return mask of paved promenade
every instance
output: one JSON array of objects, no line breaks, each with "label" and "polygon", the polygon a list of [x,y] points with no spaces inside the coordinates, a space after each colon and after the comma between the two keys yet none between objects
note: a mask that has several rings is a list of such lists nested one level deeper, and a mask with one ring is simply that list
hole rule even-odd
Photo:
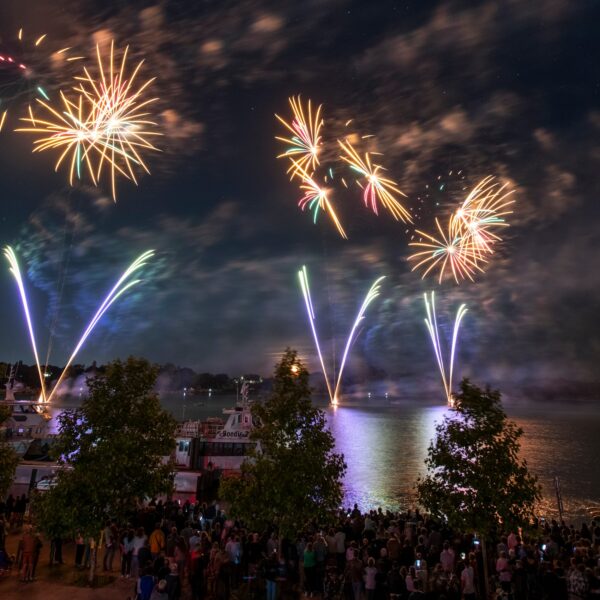
[{"label": "paved promenade", "polygon": [[[36,581],[29,583],[21,583],[16,566],[10,575],[0,577],[0,599],[5,600],[124,600],[134,597],[134,584],[133,580],[121,580],[115,571],[115,581],[103,587],[93,589],[68,583],[74,581],[79,575],[88,573],[75,570],[74,564],[74,544],[63,544],[63,565],[49,566],[49,543],[45,542],[41,552],[36,574]],[[16,554],[18,543],[21,537],[21,532],[10,534],[7,540],[7,549],[10,554]]]}]

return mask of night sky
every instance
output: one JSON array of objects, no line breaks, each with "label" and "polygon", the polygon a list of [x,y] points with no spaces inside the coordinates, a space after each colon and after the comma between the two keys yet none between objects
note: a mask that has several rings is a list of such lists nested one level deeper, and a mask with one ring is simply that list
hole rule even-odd
[{"label": "night sky", "polygon": [[[145,61],[144,74],[155,75],[156,118],[164,137],[157,142],[163,152],[147,157],[152,174],[141,178],[139,187],[122,180],[115,205],[107,187],[68,186],[65,173],[54,174],[52,155],[31,154],[31,136],[4,131],[0,136],[1,243],[15,245],[27,266],[27,282],[43,357],[50,338],[53,364],[63,363],[102,296],[134,256],[152,247],[158,258],[144,272],[145,282],[110,310],[81,353],[78,362],[103,361],[132,354],[209,371],[269,373],[278,354],[287,345],[298,348],[313,370],[318,368],[295,272],[305,263],[309,270],[319,326],[327,356],[339,355],[356,310],[373,279],[386,274],[381,297],[372,304],[350,362],[351,377],[386,375],[402,391],[440,386],[424,323],[423,292],[436,289],[439,314],[451,316],[462,301],[468,305],[458,356],[458,372],[509,390],[524,385],[553,386],[558,379],[586,381],[597,379],[600,350],[600,178],[600,69],[599,4],[582,1],[389,2],[336,0],[107,2],[57,0],[53,3],[4,0],[0,9],[0,37],[8,41],[20,26],[33,34],[48,32],[48,45],[73,46],[90,56],[96,43],[112,39]],[[359,189],[341,190],[335,202],[350,239],[342,240],[324,215],[316,223],[297,208],[298,184],[289,182],[275,136],[283,133],[273,114],[289,115],[287,97],[298,93],[324,105],[324,135],[332,145],[348,119],[385,156],[384,164],[407,196],[419,229],[432,230],[435,217],[445,218],[465,194],[463,190],[489,174],[506,179],[516,188],[515,215],[486,271],[475,283],[424,281],[406,263],[412,231],[383,212],[377,217],[364,207]],[[5,267],[0,273],[0,360],[34,362],[14,283]],[[71,85],[68,70],[57,68],[45,76],[57,89]]]}]

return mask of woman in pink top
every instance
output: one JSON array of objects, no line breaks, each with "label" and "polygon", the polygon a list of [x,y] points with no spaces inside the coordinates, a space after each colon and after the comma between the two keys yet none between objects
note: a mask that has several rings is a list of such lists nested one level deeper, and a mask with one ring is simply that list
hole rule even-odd
[{"label": "woman in pink top", "polygon": [[415,591],[415,587],[414,583],[417,577],[416,573],[415,568],[411,566],[405,579],[406,587],[407,591],[409,594]]},{"label": "woman in pink top", "polygon": [[499,577],[499,580],[502,588],[505,592],[510,593],[511,589],[511,585],[512,575],[510,565],[506,552],[502,551],[499,557],[496,562],[496,571]]}]

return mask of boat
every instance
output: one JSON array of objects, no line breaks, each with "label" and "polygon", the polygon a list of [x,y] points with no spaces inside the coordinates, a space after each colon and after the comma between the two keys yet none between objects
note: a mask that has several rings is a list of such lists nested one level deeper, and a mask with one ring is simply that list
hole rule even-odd
[{"label": "boat", "polygon": [[234,407],[222,410],[227,419],[215,417],[200,421],[187,421],[180,424],[176,433],[176,446],[174,458],[178,469],[186,469],[198,471],[203,471],[210,468],[221,471],[226,474],[240,470],[243,462],[257,446],[258,442],[251,438],[251,433],[255,426],[250,403],[243,400]]},{"label": "boat", "polygon": [[15,394],[14,369],[12,370],[5,387],[5,398],[0,402],[0,406],[10,409],[10,414],[2,426],[2,433],[4,438],[15,450],[20,457],[24,456],[32,443],[36,441],[40,442],[49,438],[50,434],[50,422],[51,416],[45,405],[37,400],[25,399],[16,399]]},{"label": "boat", "polygon": [[202,473],[206,476],[207,472],[218,479],[222,474],[226,475],[240,471],[243,461],[259,446],[259,442],[250,436],[255,424],[251,409],[252,403],[249,397],[251,389],[249,382],[245,380],[238,400],[233,408],[223,409],[223,413],[228,418],[212,417],[202,421],[186,421],[180,424],[176,433],[176,445],[174,457],[178,471],[189,470]]}]

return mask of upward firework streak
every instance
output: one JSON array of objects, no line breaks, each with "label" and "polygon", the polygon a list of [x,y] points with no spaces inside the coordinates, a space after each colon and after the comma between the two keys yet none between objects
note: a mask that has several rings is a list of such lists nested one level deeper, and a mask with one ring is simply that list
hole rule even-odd
[{"label": "upward firework streak", "polygon": [[138,184],[134,166],[150,173],[141,153],[146,150],[158,151],[151,141],[152,137],[162,135],[155,130],[156,124],[149,117],[148,107],[158,98],[146,98],[145,95],[154,78],[138,84],[136,80],[144,61],[140,61],[129,76],[126,66],[128,47],[124,51],[120,64],[116,64],[114,42],[111,42],[109,58],[104,60],[97,45],[97,77],[93,77],[88,69],[84,67],[84,75],[76,78],[79,83],[74,89],[78,96],[74,101],[61,92],[63,110],[57,110],[47,102],[37,99],[37,103],[50,115],[45,119],[39,118],[30,111],[30,117],[21,119],[32,126],[17,130],[43,135],[34,141],[34,151],[57,150],[61,152],[55,166],[55,171],[59,169],[66,157],[70,154],[69,181],[73,185],[74,174],[81,178],[81,165],[85,163],[92,182],[97,185],[105,167],[110,171],[112,195],[116,200],[116,176],[120,175]]},{"label": "upward firework streak", "polygon": [[4,254],[10,265],[10,271],[15,279],[18,287],[21,300],[28,328],[31,343],[35,359],[41,386],[41,396],[44,402],[46,401],[45,379],[43,375],[35,338],[35,335],[30,313],[25,289],[18,262],[17,257],[12,247],[8,246],[4,250]]},{"label": "upward firework streak", "polygon": [[320,151],[321,141],[320,131],[323,125],[321,114],[322,105],[319,105],[313,116],[310,98],[305,112],[300,95],[296,97],[290,97],[289,102],[294,116],[291,124],[276,114],[276,118],[292,133],[292,138],[280,137],[275,138],[290,146],[276,158],[291,158],[292,165],[288,170],[292,178],[298,174],[298,168],[308,171],[312,171],[320,164],[318,156]]},{"label": "upward firework streak", "polygon": [[315,325],[316,317],[312,301],[306,266],[303,266],[301,270],[298,273],[299,280],[305,303],[310,325],[321,365],[323,374],[325,378],[329,396],[332,403],[334,398],[329,378],[326,369],[321,350]]},{"label": "upward firework streak", "polygon": [[356,332],[358,327],[364,318],[365,312],[370,304],[380,293],[380,284],[386,276],[381,276],[371,286],[361,306],[351,330],[346,344],[339,371],[333,398],[334,405],[338,403],[338,393],[344,369],[349,352],[356,336]]},{"label": "upward firework streak", "polygon": [[444,388],[448,405],[453,407],[452,381],[453,383],[454,360],[459,330],[461,322],[468,309],[465,304],[461,304],[457,311],[454,323],[448,369],[448,373],[446,370],[444,355],[440,340],[439,332],[435,307],[435,297],[434,292],[431,292],[431,300],[429,301],[425,293],[424,298],[427,315],[425,321],[433,346]]},{"label": "upward firework streak", "polygon": [[344,153],[340,158],[350,166],[350,168],[365,178],[363,199],[366,206],[370,206],[374,213],[378,215],[378,201],[390,211],[396,220],[401,220],[405,223],[412,223],[412,219],[407,209],[395,198],[394,194],[404,195],[393,180],[380,176],[379,171],[384,169],[379,165],[372,164],[370,155],[367,151],[363,160],[349,141],[337,141]]},{"label": "upward firework streak", "polygon": [[16,256],[12,248],[8,246],[4,252],[10,266],[10,270],[17,282],[24,311],[29,331],[42,391],[41,398],[43,402],[50,402],[63,380],[70,366],[81,348],[97,324],[105,313],[120,296],[133,286],[139,283],[142,279],[131,279],[132,275],[141,269],[154,254],[152,250],[146,251],[135,260],[124,272],[105,298],[85,330],[68,360],[52,391],[48,395],[36,344],[33,325],[30,315],[27,298],[24,287]]},{"label": "upward firework streak", "polygon": [[320,345],[316,328],[316,317],[312,301],[308,279],[307,270],[304,265],[298,275],[315,344],[328,390],[330,401],[333,405],[337,405],[339,398],[338,394],[347,358],[351,348],[357,336],[357,331],[358,327],[364,318],[367,309],[373,300],[379,296],[381,283],[386,276],[379,277],[371,286],[362,304],[348,336],[337,379],[335,382],[335,387],[332,392],[332,384],[327,373]]},{"label": "upward firework streak", "polygon": [[82,335],[53,389],[48,398],[49,403],[58,389],[70,365],[98,322],[114,302],[125,292],[133,286],[138,284],[141,280],[139,279],[130,280],[131,276],[142,268],[146,263],[148,259],[152,258],[154,254],[154,250],[149,250],[140,255],[125,271],[110,291],[96,312],[94,316]]}]

